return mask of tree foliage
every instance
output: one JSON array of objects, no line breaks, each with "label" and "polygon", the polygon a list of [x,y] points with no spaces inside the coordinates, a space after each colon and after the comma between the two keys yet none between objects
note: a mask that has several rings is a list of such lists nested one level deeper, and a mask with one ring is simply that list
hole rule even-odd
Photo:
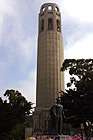
[{"label": "tree foliage", "polygon": [[70,82],[68,83],[67,84],[68,89],[66,89],[66,92],[62,92],[61,99],[63,105],[66,111],[66,114],[69,119],[68,120],[69,123],[83,122],[85,126],[85,122],[88,120],[90,120],[92,123],[93,121],[93,59],[66,59],[64,62],[62,67],[61,70],[64,71],[68,70],[71,77],[70,78]]},{"label": "tree foliage", "polygon": [[28,102],[24,96],[22,96],[22,94],[18,91],[16,91],[12,89],[11,90],[7,90],[4,94],[4,96],[8,99],[4,101],[3,101],[1,97],[0,100],[0,136],[5,136],[3,135],[8,134],[9,136],[9,132],[14,133],[14,131],[12,131],[12,129],[15,130],[14,127],[16,128],[16,125],[17,127],[19,123],[20,125],[24,123],[26,118],[26,114],[30,114],[30,112],[32,108],[32,104],[33,104],[32,102]]}]

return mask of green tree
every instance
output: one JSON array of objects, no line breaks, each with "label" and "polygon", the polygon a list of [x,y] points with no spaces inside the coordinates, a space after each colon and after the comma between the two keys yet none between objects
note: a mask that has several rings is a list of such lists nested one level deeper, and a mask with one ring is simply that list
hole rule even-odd
[{"label": "green tree", "polygon": [[70,78],[70,82],[68,83],[67,84],[68,89],[66,89],[66,92],[62,92],[61,98],[62,102],[63,105],[66,111],[66,114],[69,119],[68,118],[68,122],[73,123],[79,123],[83,122],[86,134],[87,136],[87,132],[86,121],[88,120],[92,122],[93,124],[93,59],[77,59],[79,60],[71,59],[66,59],[64,62],[62,67],[61,70],[64,71],[68,70],[71,77]]},{"label": "green tree", "polygon": [[18,124],[14,127],[13,128],[10,132],[9,131],[8,138],[10,140],[14,140],[12,139],[19,140],[23,140],[25,136],[24,137],[25,131],[25,124]]},{"label": "green tree", "polygon": [[7,90],[4,95],[5,96],[8,98],[9,104],[11,106],[12,110],[12,113],[14,110],[14,115],[15,113],[17,117],[18,116],[19,121],[24,121],[24,118],[26,114],[30,114],[32,112],[30,112],[32,108],[33,103],[27,101],[25,97],[23,96],[22,95],[19,91],[16,91],[12,89],[11,90]]},{"label": "green tree", "polygon": [[[28,102],[24,96],[22,96],[22,94],[18,91],[16,91],[12,89],[11,90],[7,90],[4,95],[7,99],[8,100],[3,101],[1,97],[0,100],[0,137],[1,135],[0,139],[2,139],[3,140],[3,138],[4,136],[4,140],[7,135],[10,136],[10,131],[13,135],[15,130],[16,131],[18,130],[17,128],[22,125],[23,125],[26,120],[26,116],[27,114],[29,115],[32,108],[33,103],[32,102]],[[18,135],[18,133],[16,133],[14,134]],[[7,139],[6,140],[9,138],[7,136]]]}]

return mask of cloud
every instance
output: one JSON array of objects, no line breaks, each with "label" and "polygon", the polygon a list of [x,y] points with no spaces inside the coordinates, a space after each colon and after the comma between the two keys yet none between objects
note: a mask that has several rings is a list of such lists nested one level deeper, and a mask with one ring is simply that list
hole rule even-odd
[{"label": "cloud", "polygon": [[[34,13],[30,12],[30,6],[28,9],[28,4],[25,5],[25,1],[24,0],[22,4],[17,1],[7,0],[3,0],[5,1],[0,2],[1,12],[0,12],[2,15],[2,25],[0,24],[2,27],[0,34],[1,34],[0,40],[1,38],[0,45],[0,64],[1,62],[4,64],[9,64],[7,65],[3,65],[3,69],[6,69],[5,73],[11,74],[11,69],[17,72],[18,70],[15,69],[19,68],[19,72],[25,70],[23,71],[27,70],[28,65],[32,66],[31,68],[32,70],[34,66],[35,68],[36,58],[36,54],[37,46],[36,35],[35,37],[33,33],[31,35],[31,28],[32,30],[34,25],[32,16],[33,14]],[[33,26],[30,26],[31,23]],[[28,18],[27,16],[28,14]],[[25,18],[26,16],[26,20]],[[28,31],[29,29],[29,33]]]},{"label": "cloud", "polygon": [[[4,1],[0,1],[0,37],[1,35],[4,22],[4,17],[6,14],[11,15],[13,12],[12,1],[10,0],[5,1],[7,0],[2,0]],[[0,40],[1,42],[1,38]]]},{"label": "cloud", "polygon": [[92,13],[93,13],[93,9],[92,4],[93,6],[93,1],[91,0],[64,0],[62,4],[61,4],[63,8],[64,13],[65,15],[64,16],[68,17],[69,15],[69,19],[71,16],[72,18],[80,20],[80,22],[93,22]]},{"label": "cloud", "polygon": [[62,24],[63,34],[64,50],[65,50],[64,55],[65,53],[65,58],[86,58],[93,58],[92,52],[93,50],[93,44],[92,40],[93,36],[93,17],[92,19],[93,7],[92,9],[93,1],[91,0],[85,0],[87,1],[81,0],[64,0],[62,1],[64,2],[60,3],[60,7],[62,15],[62,19],[63,25]]},{"label": "cloud", "polygon": [[19,48],[21,53],[20,54],[21,57],[25,57],[25,58],[28,63],[28,60],[31,64],[32,63],[31,60],[32,62],[34,58],[35,60],[36,52],[36,47],[37,49],[36,44],[36,39],[34,38],[28,38],[28,39],[20,42],[19,47],[21,48]]},{"label": "cloud", "polygon": [[85,37],[87,38],[81,39],[83,40],[76,42],[78,43],[72,44],[70,40],[69,46],[68,44],[66,44],[70,47],[66,50],[65,51],[65,58],[74,58],[79,59],[86,58],[84,59],[93,58],[93,52],[92,54],[93,50],[93,34],[91,35]]},{"label": "cloud", "polygon": [[4,14],[6,12],[11,13],[12,9],[13,10],[11,5],[13,4],[12,0],[2,0],[4,1],[0,1],[0,12],[1,10]]},{"label": "cloud", "polygon": [[[24,1],[21,1],[21,3],[18,1],[6,0],[2,0],[4,1],[0,1],[0,79],[1,77],[0,84],[0,95],[1,95],[6,91],[4,90],[10,89],[21,90],[22,89],[24,96],[25,96],[30,100],[34,102],[35,100],[35,76],[34,74],[31,74],[32,78],[34,76],[34,78],[30,79],[28,77],[28,73],[30,73],[30,71],[35,71],[36,67],[36,53],[37,49],[36,32],[35,21],[34,15],[30,8],[29,3],[31,4],[31,1],[28,3]],[[34,96],[33,94],[34,92]]]},{"label": "cloud", "polygon": [[36,104],[36,70],[33,70],[29,72],[27,77],[25,78],[27,79],[19,79],[17,82],[16,80],[12,82],[10,80],[8,84],[8,82],[5,82],[5,80],[0,80],[0,92],[1,98],[2,96],[4,100],[5,98],[4,99],[3,95],[7,89],[12,89],[17,90],[22,93],[22,94],[27,100],[32,102]]},{"label": "cloud", "polygon": [[19,82],[19,90],[22,92],[20,93],[24,93],[23,94],[27,99],[28,100],[36,104],[35,99],[36,101],[36,71],[34,70],[35,71],[30,71],[27,79]]},{"label": "cloud", "polygon": [[[14,10],[15,1],[12,1],[12,0],[3,0],[3,1],[0,1],[0,27],[2,27],[3,24],[4,24],[4,19],[6,15],[9,15],[9,16],[15,16],[16,14],[15,10]],[[1,30],[0,30],[1,33]],[[2,28],[1,28],[2,29]]]}]

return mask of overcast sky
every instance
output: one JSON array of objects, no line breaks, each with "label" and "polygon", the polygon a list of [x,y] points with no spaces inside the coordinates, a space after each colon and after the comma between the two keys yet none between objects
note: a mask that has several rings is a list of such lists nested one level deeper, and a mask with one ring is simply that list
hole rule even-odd
[{"label": "overcast sky", "polygon": [[[64,51],[65,58],[93,58],[93,0],[0,0],[0,96],[3,96],[4,92],[8,89],[14,89],[19,91],[30,101],[35,102],[36,90],[36,78],[37,56],[37,47],[38,27],[38,15],[42,4],[51,2],[58,4],[59,7],[61,12],[62,26],[63,37]],[[66,82],[68,78],[66,76]]]}]

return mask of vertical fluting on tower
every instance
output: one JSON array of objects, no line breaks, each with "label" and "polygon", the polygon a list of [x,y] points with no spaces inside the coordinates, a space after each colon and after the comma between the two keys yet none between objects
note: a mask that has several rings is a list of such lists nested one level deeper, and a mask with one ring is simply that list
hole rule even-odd
[{"label": "vertical fluting on tower", "polygon": [[39,22],[38,41],[38,46],[37,65],[37,81],[36,100],[36,107],[40,107],[49,108],[54,105],[58,96],[60,91],[64,90],[64,73],[60,72],[61,67],[64,60],[63,41],[61,25],[61,14],[58,5],[57,5],[53,3],[47,3],[43,5],[42,5],[40,10],[39,17]]}]

